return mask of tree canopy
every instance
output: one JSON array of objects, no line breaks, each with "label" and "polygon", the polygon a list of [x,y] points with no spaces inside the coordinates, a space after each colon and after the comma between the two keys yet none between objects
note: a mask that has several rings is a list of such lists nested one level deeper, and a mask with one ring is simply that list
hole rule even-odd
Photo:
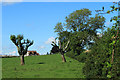
[{"label": "tree canopy", "polygon": [[14,36],[16,35],[11,35],[10,38],[12,42],[16,45],[18,52],[21,57],[21,65],[24,65],[25,61],[24,63],[24,55],[27,53],[28,47],[32,45],[33,43],[34,42],[27,39],[25,40],[23,36],[24,35],[20,35]]}]

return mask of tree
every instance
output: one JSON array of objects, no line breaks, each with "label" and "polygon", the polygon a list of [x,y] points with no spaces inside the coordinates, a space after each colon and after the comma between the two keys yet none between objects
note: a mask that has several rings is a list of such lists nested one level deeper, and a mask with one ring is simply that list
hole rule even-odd
[{"label": "tree", "polygon": [[[119,15],[120,11],[120,2],[112,2],[114,3],[111,7],[110,5],[111,10],[106,11],[108,12],[102,13],[101,12],[97,14],[110,14],[112,11],[112,13],[116,11],[118,12],[118,16],[115,16],[111,18],[110,22],[114,21],[114,25],[111,27],[113,27],[118,31],[116,32],[112,35],[112,43],[111,44],[113,45],[111,45],[113,49],[112,50],[112,57],[110,65],[115,64],[113,63],[115,58],[114,56],[117,54],[118,54],[118,52],[116,48],[117,48],[118,44],[116,44],[120,41],[119,37],[120,27],[120,13]],[[112,75],[112,69],[111,71],[110,74],[111,72],[110,76],[112,77],[113,73]],[[117,3],[117,7],[116,5]],[[98,12],[99,12],[99,11],[98,10]]]},{"label": "tree", "polygon": [[66,17],[66,27],[69,32],[70,30],[71,35],[70,39],[71,41],[70,46],[71,52],[72,50],[74,54],[75,52],[75,56],[80,55],[80,53],[82,53],[86,47],[87,46],[88,46],[89,50],[95,40],[98,39],[97,32],[98,34],[98,30],[102,30],[105,26],[104,27],[105,18],[103,16],[95,15],[95,17],[91,17],[91,11],[88,9],[82,8],[84,9],[78,10],[77,10],[72,13]]},{"label": "tree", "polygon": [[[92,12],[88,9],[84,9],[86,8],[79,10],[77,10],[75,11],[66,17],[66,23],[63,25],[61,22],[57,23],[54,29],[57,33],[59,37],[58,36],[59,42],[59,49],[61,44],[62,49],[63,48],[64,48],[66,44],[67,47],[66,51],[64,52],[68,52],[68,51],[74,55],[75,56],[77,56],[84,51],[86,46],[90,49],[90,48],[95,41],[98,37],[97,35],[98,31],[99,28],[100,30],[103,29],[105,20],[105,18],[101,16],[97,15],[94,17],[90,17],[91,13]],[[68,47],[67,45],[68,43],[69,45]],[[67,30],[64,30],[65,29]]]},{"label": "tree", "polygon": [[[66,60],[64,55],[65,51],[67,48],[69,43],[70,43],[70,41],[67,42],[66,46],[65,45],[61,46],[61,41],[59,40],[59,51],[61,53],[62,60],[63,62],[66,62]],[[65,47],[64,46],[65,46]]]},{"label": "tree", "polygon": [[[58,23],[57,24],[54,29],[55,31],[53,32],[57,32],[59,37],[58,38],[58,42],[59,50],[58,51],[60,52],[62,59],[63,62],[67,62],[66,61],[64,54],[67,48],[68,48],[68,43],[69,45],[70,41],[67,37],[64,36],[64,37],[60,34],[67,32],[62,30],[64,30],[63,26],[61,22],[60,22]],[[63,45],[64,39],[65,38],[67,38],[67,42],[65,47],[65,42]],[[57,47],[56,43],[52,42],[55,44],[52,46]],[[62,36],[62,37],[61,38],[61,36]]]},{"label": "tree", "polygon": [[[112,22],[114,20],[115,21],[114,26],[117,30],[117,32],[114,36],[113,34],[114,38],[114,41],[112,53],[112,58],[111,63],[113,63],[115,51],[115,45],[116,47],[115,43],[117,42],[118,35],[120,28],[120,15],[116,16],[115,16],[111,18],[110,22]],[[104,7],[103,6],[103,10],[96,10],[97,13],[98,11],[98,14],[110,14],[111,12],[118,11],[120,12],[120,7],[116,7],[115,5],[118,4],[118,6],[120,6],[120,2],[114,2],[113,1],[114,5],[110,6],[111,10],[107,10],[109,11],[102,13],[104,12],[100,12],[100,11],[104,11]]]},{"label": "tree", "polygon": [[16,35],[11,35],[10,38],[12,42],[16,45],[18,52],[20,56],[21,61],[21,65],[24,65],[25,63],[24,59],[24,55],[27,53],[28,47],[32,45],[33,43],[34,42],[27,39],[25,40],[23,36],[24,35],[20,35],[14,36]]},{"label": "tree", "polygon": [[113,33],[114,35],[117,31],[113,26],[112,29],[108,28],[108,30],[104,32],[104,34],[101,38],[96,40],[96,42],[92,47],[90,52],[87,56],[87,57],[84,68],[83,67],[83,72],[86,76],[88,78],[115,78],[115,80],[117,80],[118,77],[120,80],[120,60],[119,62],[120,58],[120,41],[117,41],[116,46],[115,52],[118,53],[114,55],[114,62],[115,63],[111,64],[112,51],[113,45],[112,47],[113,43],[113,42],[111,38],[113,37]]},{"label": "tree", "polygon": [[[120,79],[120,60],[119,62],[120,58],[120,20],[119,18],[120,16],[115,16],[111,18],[110,22],[114,21],[114,24],[111,29],[109,27],[104,33],[102,37],[101,38],[101,39],[96,40],[96,43],[92,46],[91,51],[88,56],[86,61],[85,64],[83,71],[87,78],[107,78],[116,79],[114,80]],[[110,14],[112,12],[116,11],[120,11],[120,7],[116,7],[115,4],[119,4],[117,5],[120,6],[120,2],[114,2],[114,5],[109,7],[111,7],[111,10],[106,11],[102,10],[95,10],[99,13],[97,14]],[[103,11],[105,12],[100,12]]]},{"label": "tree", "polygon": [[104,27],[105,19],[103,16],[100,16],[96,14],[95,17],[91,17],[90,14],[91,16],[91,11],[88,9],[80,9],[82,10],[77,10],[72,13],[66,17],[66,28],[73,32],[78,32],[83,31],[81,32],[86,31],[88,31],[90,35],[91,33],[93,35],[94,34],[95,36],[98,31],[98,29],[103,29],[105,26]]},{"label": "tree", "polygon": [[58,35],[64,30],[63,26],[61,22],[58,22],[55,27],[54,30],[56,31],[53,31],[58,33]]},{"label": "tree", "polygon": [[86,28],[88,24],[87,23],[89,20],[89,16],[91,15],[91,11],[88,9],[80,9],[82,10],[77,10],[72,13],[66,17],[66,28],[72,31],[81,31],[85,28]]}]

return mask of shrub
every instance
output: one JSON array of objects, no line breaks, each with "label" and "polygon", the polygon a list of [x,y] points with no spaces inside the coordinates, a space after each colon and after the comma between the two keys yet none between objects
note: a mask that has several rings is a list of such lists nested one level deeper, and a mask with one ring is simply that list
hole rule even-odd
[{"label": "shrub", "polygon": [[81,53],[80,55],[76,57],[76,60],[80,61],[78,62],[83,62],[83,64],[86,60],[87,58],[87,54],[89,53]]},{"label": "shrub", "polygon": [[89,53],[85,52],[87,53],[84,52],[79,55],[78,54],[73,52],[74,51],[70,51],[66,53],[66,57],[67,56],[74,59],[79,61],[80,62],[85,62],[87,58],[87,54]]},{"label": "shrub", "polygon": [[97,40],[96,41],[96,42],[91,49],[91,51],[87,56],[87,60],[86,58],[84,69],[83,67],[83,72],[86,76],[88,78],[119,78],[120,80],[120,60],[119,62],[120,58],[120,41],[118,40],[116,44],[115,51],[114,59],[113,64],[111,62],[112,58],[112,54],[113,46],[111,45],[112,41],[111,36],[112,38],[112,34],[113,36],[115,32],[116,34],[116,30],[112,28],[113,29],[108,29],[108,31],[104,33],[104,35],[100,38]]}]

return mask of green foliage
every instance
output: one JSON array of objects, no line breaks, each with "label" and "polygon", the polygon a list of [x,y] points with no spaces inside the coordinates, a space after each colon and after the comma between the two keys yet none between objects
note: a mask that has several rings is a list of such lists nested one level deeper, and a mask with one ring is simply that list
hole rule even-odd
[{"label": "green foliage", "polygon": [[[56,30],[54,31],[58,33],[58,39],[60,40],[62,48],[63,49],[68,42],[69,40],[70,42],[68,48],[63,52],[66,52],[66,55],[79,61],[84,62],[85,59],[86,61],[86,54],[81,54],[84,50],[85,52],[86,45],[88,50],[89,49],[90,49],[95,42],[95,40],[100,36],[97,36],[98,30],[98,29],[101,30],[104,28],[105,18],[102,16],[97,15],[94,17],[89,16],[91,15],[91,11],[88,9],[82,8],[84,9],[78,10],[77,10],[72,13],[66,17],[66,22],[65,22],[66,24],[64,25],[65,27],[63,27],[62,23],[57,23],[57,24],[54,29]],[[66,28],[66,31],[64,31],[65,29]],[[103,9],[104,11],[104,8]]]},{"label": "green foliage", "polygon": [[91,15],[91,11],[88,9],[80,9],[82,10],[77,10],[72,13],[68,16],[66,17],[66,21],[67,25],[66,23],[66,28],[71,30],[74,31],[79,31],[85,28],[85,26],[86,28],[88,24],[87,23],[89,20],[89,16]]},{"label": "green foliage", "polygon": [[[82,34],[83,32],[75,32],[72,34],[72,37],[70,37],[71,42],[70,42],[70,47],[69,48],[70,48],[70,50],[72,50],[73,51],[73,53],[77,53],[79,55],[84,50],[83,48],[84,48],[84,46],[87,43],[82,40],[85,40],[85,36],[87,35],[86,33],[85,35],[84,34]],[[84,36],[83,35],[84,35]]]},{"label": "green foliage", "polygon": [[83,64],[86,60],[87,58],[87,54],[89,53],[82,53],[78,56],[76,56],[76,60],[80,61],[78,62],[83,62]]},{"label": "green foliage", "polygon": [[25,55],[27,52],[28,47],[32,45],[33,43],[34,42],[27,39],[26,41],[23,36],[24,35],[20,35],[14,36],[16,35],[12,35],[11,34],[10,39],[16,46],[18,50],[19,55]]},{"label": "green foliage", "polygon": [[73,51],[70,51],[66,53],[66,57],[67,56],[76,60],[83,63],[85,62],[87,58],[88,52],[84,52],[78,55],[78,53],[74,53]]},{"label": "green foliage", "polygon": [[[97,39],[96,40],[95,44],[91,47],[91,51],[87,56],[87,57],[83,71],[87,78],[107,78],[116,79],[116,78],[120,79],[120,61],[117,60],[120,60],[120,38],[119,40],[120,34],[120,30],[119,32],[120,27],[118,26],[119,20],[118,21],[118,16],[115,16],[111,18],[110,22],[114,21],[114,24],[111,29],[109,27],[108,29],[101,38]],[[119,3],[116,2],[115,1],[113,6],[111,6],[111,10],[109,10],[105,13],[101,13],[102,14],[111,14],[109,13],[119,10],[117,9],[119,8],[114,5]],[[96,11],[100,12],[98,10]],[[101,14],[99,13],[97,13],[99,14]]]},{"label": "green foliage", "polygon": [[91,49],[91,52],[89,53],[85,63],[85,65],[83,69],[83,71],[86,76],[86,77],[91,78],[120,78],[119,75],[120,77],[120,62],[118,61],[120,58],[120,42],[118,39],[117,41],[115,49],[115,53],[116,53],[114,56],[114,61],[112,65],[111,62],[112,56],[113,44],[116,42],[112,40],[113,35],[118,31],[114,29],[116,28],[113,27],[112,29],[108,29],[100,39],[96,40],[96,42]]},{"label": "green foliage", "polygon": [[55,27],[54,30],[56,31],[53,31],[58,33],[58,34],[64,30],[63,26],[61,22],[58,22]]},{"label": "green foliage", "polygon": [[69,39],[70,41],[71,33],[67,31],[62,31],[59,35],[59,39],[61,42],[61,47],[64,48],[68,41]]},{"label": "green foliage", "polygon": [[105,26],[103,26],[105,21],[105,18],[101,16],[96,15],[95,17],[90,17],[91,13],[92,12],[88,9],[80,9],[82,10],[77,10],[69,15],[70,16],[66,17],[66,28],[72,31],[81,31],[88,30],[92,31],[90,30],[96,31],[97,29],[101,29]]},{"label": "green foliage", "polygon": [[105,19],[103,16],[96,15],[95,17],[91,17],[88,24],[90,25],[88,26],[89,28],[87,29],[95,31],[96,33],[97,29],[103,29],[105,26],[104,27]]},{"label": "green foliage", "polygon": [[77,53],[75,53],[71,50],[72,51],[66,52],[66,56],[70,57],[71,58],[76,59]]}]

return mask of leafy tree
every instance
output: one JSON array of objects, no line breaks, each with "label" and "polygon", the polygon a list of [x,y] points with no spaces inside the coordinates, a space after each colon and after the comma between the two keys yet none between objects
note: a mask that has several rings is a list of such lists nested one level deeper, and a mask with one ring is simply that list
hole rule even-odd
[{"label": "leafy tree", "polygon": [[116,45],[117,45],[116,49],[114,50],[118,53],[114,55],[115,59],[113,64],[111,64],[112,56],[112,48],[113,48],[112,44],[114,43],[111,38],[113,37],[112,35],[117,32],[113,26],[112,29],[108,29],[104,34],[102,37],[102,38],[96,40],[96,43],[92,46],[91,51],[87,56],[87,57],[84,68],[83,67],[83,72],[86,76],[88,78],[120,78],[119,75],[120,77],[120,61],[119,63],[120,56],[120,52],[119,54],[120,50],[119,50],[120,48],[120,41],[117,41]]},{"label": "leafy tree", "polygon": [[89,16],[91,15],[91,11],[88,9],[80,9],[82,10],[77,10],[72,13],[68,16],[66,18],[66,28],[72,31],[81,31],[85,28],[86,28],[88,24],[87,23],[89,20]]},{"label": "leafy tree", "polygon": [[90,30],[88,31],[92,30],[96,32],[97,32],[97,29],[102,29],[104,26],[105,18],[101,16],[97,15],[94,17],[89,16],[91,15],[91,11],[88,9],[84,9],[86,8],[79,10],[77,10],[75,11],[66,17],[66,28],[72,31],[79,31]]},{"label": "leafy tree", "polygon": [[[84,67],[83,71],[87,78],[109,78],[113,79],[117,78],[120,79],[120,60],[119,62],[120,58],[120,30],[119,32],[120,28],[119,19],[118,20],[119,16],[115,16],[113,17],[112,17],[110,21],[112,22],[114,20],[115,23],[114,24],[111,29],[109,27],[108,29],[101,38],[96,40],[96,42],[91,49],[91,52],[89,54],[85,63],[86,63]],[[101,10],[97,10],[98,14],[110,14],[111,12],[118,11],[120,10],[120,8],[116,7],[115,4],[116,4],[120,5],[120,3],[114,2],[114,5],[109,7],[111,7],[111,10],[109,10],[106,12],[104,11],[103,13],[98,11],[102,11]]]},{"label": "leafy tree", "polygon": [[[66,60],[64,55],[66,48],[67,50],[68,45],[70,42],[69,40],[66,45],[67,46],[63,45],[62,47],[61,42],[59,39],[59,52],[61,53],[62,61],[65,62],[66,62]],[[64,48],[64,46],[65,46],[65,47]]]},{"label": "leafy tree", "polygon": [[12,42],[16,45],[18,52],[20,56],[21,61],[21,65],[24,65],[25,63],[24,59],[24,55],[27,53],[28,47],[32,45],[33,43],[34,42],[27,39],[25,40],[23,36],[24,35],[20,35],[14,36],[16,35],[11,35],[10,38]]},{"label": "leafy tree", "polygon": [[[110,22],[112,22],[114,20],[115,21],[114,26],[117,30],[117,33],[114,35],[112,36],[116,37],[114,39],[113,49],[112,54],[112,58],[111,63],[113,63],[115,51],[115,47],[116,45],[115,44],[117,40],[120,27],[120,15],[116,16],[115,16],[111,18]],[[112,12],[116,11],[120,11],[120,7],[119,8],[118,6],[120,6],[120,3],[120,2],[112,2],[115,4],[111,6],[110,5],[111,10],[109,10],[106,12],[105,13],[99,12],[101,10],[97,10],[98,14],[110,14]],[[115,5],[117,4],[119,5],[116,7]],[[119,18],[119,19],[118,20],[118,18]],[[117,29],[117,28],[118,28],[119,29]]]},{"label": "leafy tree", "polygon": [[[56,24],[57,24],[54,29],[55,31],[54,32],[57,32],[59,37],[58,38],[59,51],[61,53],[62,60],[63,62],[66,62],[66,60],[64,54],[67,48],[68,48],[68,44],[70,43],[70,40],[67,38],[67,36],[66,37],[64,35],[65,33],[68,33],[66,31],[63,31],[64,29],[63,26],[61,22]],[[64,43],[64,39],[67,38],[67,43],[66,44]],[[56,47],[57,48],[57,46],[55,42],[53,46],[55,46],[53,48]],[[65,45],[66,45],[66,46]]]},{"label": "leafy tree", "polygon": [[63,26],[61,22],[58,22],[55,27],[54,30],[56,31],[53,31],[58,33],[58,35],[64,30]]},{"label": "leafy tree", "polygon": [[104,26],[105,18],[103,16],[95,15],[95,17],[91,17],[91,11],[88,9],[84,9],[86,8],[79,10],[77,10],[75,11],[66,17],[66,27],[69,32],[70,30],[70,33],[71,37],[69,38],[71,42],[70,43],[70,49],[73,54],[73,55],[77,56],[85,50],[86,46],[87,46],[89,50],[90,48],[95,41],[97,38],[98,40],[97,32],[98,34],[98,29],[101,30],[106,26]]},{"label": "leafy tree", "polygon": [[[80,9],[82,10],[77,10],[72,13],[66,17],[66,24],[63,25],[61,22],[57,23],[54,29],[56,33],[57,32],[58,33],[59,45],[59,50],[61,45],[62,51],[60,51],[64,53],[67,52],[67,55],[73,55],[73,59],[74,58],[84,51],[86,46],[90,49],[90,48],[98,37],[97,35],[98,31],[98,29],[103,29],[104,27],[105,18],[101,16],[97,15],[94,17],[90,17],[91,13],[92,12],[88,9]],[[66,44],[67,47],[67,49],[65,51],[63,50]],[[67,45],[68,43],[69,45],[68,47]],[[63,29],[67,28],[66,29],[66,30]]]}]

